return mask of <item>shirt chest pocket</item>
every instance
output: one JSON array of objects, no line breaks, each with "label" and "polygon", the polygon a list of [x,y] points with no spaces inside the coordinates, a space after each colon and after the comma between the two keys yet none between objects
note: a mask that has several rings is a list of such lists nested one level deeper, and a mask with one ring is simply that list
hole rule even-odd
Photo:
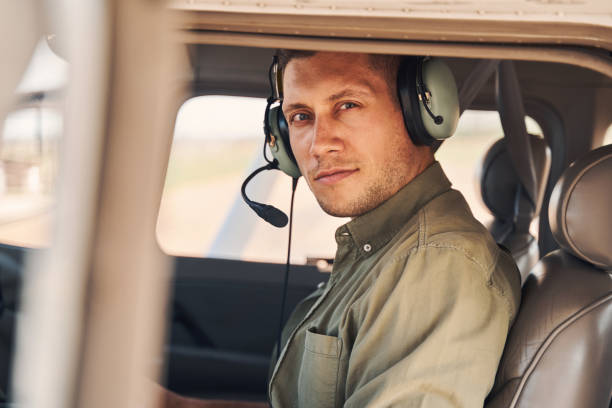
[{"label": "shirt chest pocket", "polygon": [[298,380],[298,393],[299,407],[318,408],[334,408],[337,400],[338,383],[340,364],[340,359],[342,348],[342,342],[339,338],[316,333],[315,329],[311,328],[306,332],[305,341],[305,345],[300,372]]}]

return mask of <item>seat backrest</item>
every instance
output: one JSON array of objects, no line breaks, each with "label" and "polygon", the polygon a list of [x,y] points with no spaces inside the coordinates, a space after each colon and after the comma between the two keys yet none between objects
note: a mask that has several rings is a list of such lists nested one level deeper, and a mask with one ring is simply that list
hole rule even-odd
[{"label": "seat backrest", "polygon": [[553,234],[561,248],[546,255],[537,263],[527,278],[522,290],[522,300],[518,315],[510,332],[499,366],[494,386],[485,406],[489,408],[553,407],[560,408],[609,407],[612,391],[612,144],[589,152],[567,169],[554,188],[549,204],[549,217]]},{"label": "seat backrest", "polygon": [[550,150],[543,138],[529,134],[537,180],[536,203],[531,203],[518,176],[506,146],[506,139],[500,139],[491,146],[485,155],[480,168],[480,190],[484,203],[495,218],[488,227],[495,240],[510,251],[521,273],[521,282],[523,283],[528,273],[539,258],[539,251],[537,239],[529,231],[529,227],[533,219],[538,216],[542,203],[550,168]]}]

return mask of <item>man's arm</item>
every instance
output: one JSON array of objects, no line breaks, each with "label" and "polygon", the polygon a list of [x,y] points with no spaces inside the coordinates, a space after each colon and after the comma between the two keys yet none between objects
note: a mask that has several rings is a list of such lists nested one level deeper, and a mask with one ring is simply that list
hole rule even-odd
[{"label": "man's arm", "polygon": [[345,407],[403,407],[428,408],[481,406],[493,383],[505,341],[513,308],[501,290],[490,279],[490,266],[482,265],[458,247],[433,247],[418,248],[405,262],[405,266],[396,264],[380,274],[368,295],[358,307],[361,312],[359,326],[349,361]]},{"label": "man's arm", "polygon": [[235,401],[213,400],[203,400],[185,397],[179,395],[156,384],[154,392],[157,394],[157,408],[269,408],[269,404],[265,402]]},{"label": "man's arm", "polygon": [[178,396],[175,396],[164,406],[167,408],[269,408],[269,404],[266,402],[233,401],[213,400],[200,400]]}]

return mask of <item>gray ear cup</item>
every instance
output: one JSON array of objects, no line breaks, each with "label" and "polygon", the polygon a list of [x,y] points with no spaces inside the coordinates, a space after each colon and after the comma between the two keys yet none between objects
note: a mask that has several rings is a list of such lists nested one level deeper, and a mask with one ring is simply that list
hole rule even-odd
[{"label": "gray ear cup", "polygon": [[449,67],[442,61],[438,59],[430,59],[423,62],[422,73],[422,80],[431,96],[429,99],[429,108],[435,115],[443,118],[442,122],[438,124],[428,113],[424,105],[424,101],[421,101],[420,108],[423,124],[426,130],[431,137],[437,140],[443,140],[453,135],[456,129],[459,118],[459,104],[457,86],[453,75]]},{"label": "gray ear cup", "polygon": [[406,57],[399,66],[397,83],[398,95],[402,109],[405,125],[412,140],[417,145],[433,145],[436,141],[446,139],[454,134],[459,118],[459,107],[457,87],[451,71],[443,61],[435,59],[426,59],[422,57]]},{"label": "gray ear cup", "polygon": [[301,174],[290,146],[288,127],[280,105],[270,108],[268,121],[269,119],[270,139],[267,143],[273,156],[278,162],[278,168],[285,173],[293,178],[299,178]]}]

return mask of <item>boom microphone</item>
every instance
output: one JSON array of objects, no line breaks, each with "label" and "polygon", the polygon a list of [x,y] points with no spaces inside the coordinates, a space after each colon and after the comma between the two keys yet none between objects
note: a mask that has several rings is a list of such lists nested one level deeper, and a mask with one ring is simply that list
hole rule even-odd
[{"label": "boom microphone", "polygon": [[269,223],[276,227],[281,228],[287,225],[288,221],[288,217],[285,213],[273,206],[253,201],[248,198],[246,194],[246,186],[256,175],[265,170],[272,170],[277,168],[277,161],[275,160],[270,163],[255,170],[246,178],[242,185],[241,189],[242,197],[246,204],[260,217]]}]

